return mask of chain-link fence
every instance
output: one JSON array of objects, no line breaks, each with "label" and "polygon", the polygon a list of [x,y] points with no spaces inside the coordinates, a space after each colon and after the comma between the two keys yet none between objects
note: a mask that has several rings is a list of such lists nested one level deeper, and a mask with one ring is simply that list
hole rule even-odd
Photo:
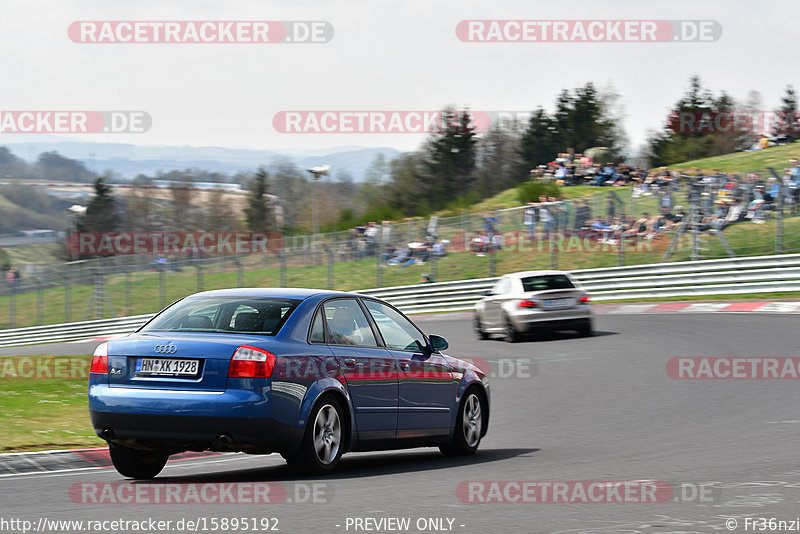
[{"label": "chain-link fence", "polygon": [[685,176],[667,173],[649,182],[572,190],[570,200],[537,202],[531,205],[432,219],[410,219],[392,224],[377,222],[344,232],[281,238],[281,246],[262,254],[193,258],[125,255],[50,265],[32,264],[21,270],[21,276],[0,281],[0,328],[50,324],[153,312],[184,296],[198,291],[234,287],[313,287],[348,290],[485,277],[516,271],[536,269],[582,269],[661,262],[800,252],[797,184],[767,168],[739,175]]}]

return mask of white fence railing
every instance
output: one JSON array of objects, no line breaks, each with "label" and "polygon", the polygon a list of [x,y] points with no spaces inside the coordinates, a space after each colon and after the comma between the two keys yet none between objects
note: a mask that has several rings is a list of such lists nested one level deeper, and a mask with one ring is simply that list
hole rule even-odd
[{"label": "white fence railing", "polygon": [[[625,299],[671,298],[688,296],[743,295],[753,293],[800,292],[800,254],[782,255],[617,267],[572,271],[591,294],[593,301],[611,301]],[[408,314],[472,310],[475,303],[498,278],[477,279],[363,290],[358,292],[386,299]],[[30,345],[70,341],[128,333],[145,323],[153,314],[120,318],[5,330],[0,331],[0,347]]]}]

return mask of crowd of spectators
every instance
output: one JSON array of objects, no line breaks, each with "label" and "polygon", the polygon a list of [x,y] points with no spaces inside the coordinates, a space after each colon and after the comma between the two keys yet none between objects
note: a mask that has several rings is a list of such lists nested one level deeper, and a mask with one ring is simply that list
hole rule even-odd
[{"label": "crowd of spectators", "polygon": [[[588,236],[605,243],[615,244],[621,241],[653,240],[677,231],[683,232],[691,228],[704,232],[721,232],[732,225],[747,222],[762,225],[781,204],[786,214],[797,215],[800,211],[800,164],[794,158],[780,179],[766,172],[741,174],[717,171],[689,173],[664,168],[648,170],[610,163],[601,165],[579,154],[564,153],[549,164],[536,169],[532,173],[537,179],[555,181],[564,184],[585,184],[601,186],[630,186],[632,199],[642,198],[646,206],[645,197],[656,197],[655,207],[638,215],[630,215],[631,209],[613,192],[601,201],[595,199],[564,200],[551,196],[540,196],[537,202],[530,202],[520,211],[524,234],[529,240],[550,239],[554,234]],[[386,265],[423,265],[435,257],[445,256],[450,242],[437,238],[435,227],[415,241],[393,238],[391,222],[370,223],[350,229],[349,240],[341,243],[339,252],[343,259],[379,258]],[[504,239],[496,214],[484,213],[481,217],[481,227],[466,239],[469,250],[479,256],[504,248]]]},{"label": "crowd of spectators", "polygon": [[[624,239],[641,239],[650,240],[676,230],[685,231],[691,223],[700,231],[719,232],[732,225],[743,222],[762,224],[782,203],[785,213],[796,216],[800,211],[800,166],[797,159],[792,159],[781,180],[769,173],[752,173],[696,172],[688,175],[676,170],[656,169],[646,172],[608,163],[602,170],[589,162],[568,163],[556,161],[542,169],[534,170],[544,179],[564,179],[566,183],[578,176],[595,176],[589,181],[594,185],[632,185],[632,198],[656,196],[658,209],[656,213],[643,212],[639,217],[626,217],[624,206],[618,197],[609,196],[601,206],[587,200],[565,201],[552,197],[540,197],[538,202],[529,202],[522,212],[522,224],[529,239],[543,238],[548,240],[553,233],[596,236],[601,242],[614,244]],[[556,171],[570,168],[566,178],[557,178],[558,173],[551,173],[551,166],[557,166]],[[558,159],[566,159],[567,154],[560,154]]]}]

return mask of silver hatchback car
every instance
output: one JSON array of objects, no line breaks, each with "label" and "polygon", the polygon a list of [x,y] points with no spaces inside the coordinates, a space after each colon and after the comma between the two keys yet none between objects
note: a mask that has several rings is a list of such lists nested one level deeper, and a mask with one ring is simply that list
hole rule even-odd
[{"label": "silver hatchback car", "polygon": [[589,303],[589,296],[576,279],[568,272],[552,270],[542,270],[512,273],[502,276],[476,305],[475,312],[475,331],[480,339],[486,339],[493,334],[502,334],[507,342],[518,342],[523,335],[541,331],[574,330],[584,336],[591,336],[593,332],[592,312]]}]

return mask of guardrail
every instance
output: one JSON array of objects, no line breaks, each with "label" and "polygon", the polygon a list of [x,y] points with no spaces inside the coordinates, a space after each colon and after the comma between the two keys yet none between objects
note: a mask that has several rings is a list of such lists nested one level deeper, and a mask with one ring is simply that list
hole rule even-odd
[{"label": "guardrail", "polygon": [[[616,267],[572,271],[591,294],[593,301],[606,301],[671,297],[781,292],[800,292],[800,254],[781,255]],[[474,305],[499,278],[477,279],[363,290],[358,293],[384,298],[408,314],[472,310]],[[147,314],[120,318],[5,330],[0,331],[0,347],[19,346],[70,341],[128,333],[145,323],[153,314]]]}]

